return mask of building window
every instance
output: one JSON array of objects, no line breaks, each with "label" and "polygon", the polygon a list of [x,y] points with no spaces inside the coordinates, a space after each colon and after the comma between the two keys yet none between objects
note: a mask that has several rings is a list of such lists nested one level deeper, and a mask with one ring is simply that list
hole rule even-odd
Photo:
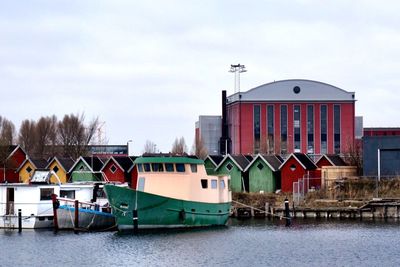
[{"label": "building window", "polygon": [[267,108],[267,150],[269,154],[274,153],[274,106],[272,105],[268,105]]},{"label": "building window", "polygon": [[339,154],[341,150],[340,141],[341,137],[340,132],[341,128],[340,130],[341,119],[340,121],[341,114],[340,105],[334,105],[334,152],[335,154]]},{"label": "building window", "polygon": [[60,169],[56,166],[55,165],[53,169],[54,173],[57,173],[59,170]]},{"label": "building window", "polygon": [[52,188],[41,188],[40,191],[40,200],[51,200],[51,195],[54,193],[54,189]]},{"label": "building window", "polygon": [[300,128],[301,122],[301,110],[300,105],[294,105],[293,116],[294,120],[293,124],[294,122],[293,128],[294,126],[294,152],[300,152],[301,146],[301,132]]},{"label": "building window", "polygon": [[312,105],[308,105],[307,108],[307,153],[312,154],[314,154],[314,106]]},{"label": "building window", "polygon": [[321,154],[326,154],[327,152],[327,106],[325,105],[321,105],[320,109],[321,127],[321,138],[320,136],[321,142]]},{"label": "building window", "polygon": [[288,122],[287,113],[287,106],[285,105],[281,105],[281,145],[281,154],[287,154],[287,133],[288,129],[287,120]]},{"label": "building window", "polygon": [[215,179],[211,179],[211,188],[213,189],[217,189],[217,180]]},{"label": "building window", "polygon": [[167,172],[174,172],[174,165],[171,163],[166,163],[165,166]]},{"label": "building window", "polygon": [[151,166],[152,164],[152,168],[153,172],[162,172],[164,171],[163,164],[161,163],[152,163]]},{"label": "building window", "polygon": [[75,190],[60,190],[60,197],[66,198],[75,199]]},{"label": "building window", "polygon": [[26,169],[27,172],[30,173],[31,173],[32,169],[29,165]]},{"label": "building window", "polygon": [[292,171],[295,171],[296,169],[296,165],[294,164],[293,163],[290,167],[291,172]]},{"label": "building window", "polygon": [[149,163],[145,163],[143,164],[144,168],[145,173],[146,172],[150,172],[151,170],[151,168]]},{"label": "building window", "polygon": [[254,141],[254,153],[256,154],[259,152],[260,148],[260,140],[261,132],[260,119],[260,105],[254,105],[253,110],[253,123]]},{"label": "building window", "polygon": [[207,189],[208,187],[208,180],[206,179],[201,179],[201,185],[203,189]]},{"label": "building window", "polygon": [[261,170],[264,168],[264,165],[261,163],[260,162],[257,166],[258,169]]},{"label": "building window", "polygon": [[144,191],[145,185],[145,177],[140,177],[138,183],[138,191]]},{"label": "building window", "polygon": [[143,165],[141,164],[136,165],[138,166],[138,172],[143,172]]},{"label": "building window", "polygon": [[176,166],[176,171],[179,172],[185,172],[185,165],[181,163],[177,163]]},{"label": "building window", "polygon": [[79,171],[84,171],[85,169],[86,168],[82,165],[79,167]]},{"label": "building window", "polygon": [[230,163],[229,162],[226,166],[226,169],[229,171],[231,171],[233,167],[234,166]]},{"label": "building window", "polygon": [[225,189],[225,181],[224,180],[220,180],[220,189]]},{"label": "building window", "polygon": [[113,173],[115,173],[117,169],[115,166],[116,165],[112,165],[110,168],[110,171]]},{"label": "building window", "polygon": [[192,174],[193,173],[197,173],[197,164],[190,164]]}]

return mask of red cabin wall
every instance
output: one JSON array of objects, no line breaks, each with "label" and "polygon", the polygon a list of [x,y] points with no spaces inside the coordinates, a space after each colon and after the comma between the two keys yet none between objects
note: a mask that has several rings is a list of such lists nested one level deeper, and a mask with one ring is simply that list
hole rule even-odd
[{"label": "red cabin wall", "polygon": [[318,167],[318,168],[322,168],[324,166],[332,166],[332,164],[324,157],[320,159],[316,164]]},{"label": "red cabin wall", "polygon": [[[298,181],[300,179],[307,173],[306,171],[301,165],[294,157],[290,157],[285,164],[285,165],[282,166],[281,171],[281,188],[282,192],[293,192],[293,183]],[[295,170],[292,171],[290,167],[292,166],[293,165],[295,166]]]},{"label": "red cabin wall", "polygon": [[[112,161],[110,161],[103,170],[103,172],[109,181],[125,183],[125,175],[124,171],[119,168],[117,164]],[[112,171],[110,169],[113,164],[117,169],[113,174]]]}]

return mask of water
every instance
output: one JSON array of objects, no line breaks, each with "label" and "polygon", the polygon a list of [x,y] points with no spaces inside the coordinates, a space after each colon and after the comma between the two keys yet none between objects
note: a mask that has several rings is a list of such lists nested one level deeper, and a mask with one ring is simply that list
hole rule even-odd
[{"label": "water", "polygon": [[400,247],[400,222],[376,222],[308,220],[294,222],[290,228],[284,227],[284,221],[251,220],[245,221],[232,220],[229,227],[206,229],[161,231],[142,233],[137,236],[116,234],[115,232],[89,233],[58,232],[25,230],[20,234],[16,231],[5,231],[0,229],[0,266],[218,266],[361,266],[400,266],[398,254]]}]

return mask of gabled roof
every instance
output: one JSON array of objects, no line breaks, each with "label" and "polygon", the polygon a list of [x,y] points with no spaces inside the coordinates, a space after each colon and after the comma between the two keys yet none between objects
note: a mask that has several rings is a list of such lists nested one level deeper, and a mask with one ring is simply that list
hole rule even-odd
[{"label": "gabled roof", "polygon": [[70,169],[69,171],[70,173],[81,160],[92,172],[95,172],[100,171],[103,166],[103,162],[97,156],[87,157],[81,157],[83,156],[79,157]]},{"label": "gabled roof", "polygon": [[324,158],[334,166],[347,166],[347,165],[344,161],[339,155],[333,154],[325,154],[320,157],[316,163],[317,166],[319,162],[319,161],[323,159]]},{"label": "gabled roof", "polygon": [[209,159],[215,167],[219,165],[220,163],[224,158],[222,155],[209,155],[205,158],[208,159]]},{"label": "gabled roof", "polygon": [[76,162],[71,158],[62,158],[54,157],[53,159],[49,161],[48,165],[45,167],[48,168],[55,160],[62,169],[66,172],[70,172],[69,171],[74,164]]},{"label": "gabled roof", "polygon": [[126,156],[122,156],[114,157],[112,156],[104,163],[102,169],[101,167],[101,171],[103,171],[110,161],[113,161],[121,170],[125,172],[129,172],[134,164],[130,157]]},{"label": "gabled roof", "polygon": [[231,155],[229,154],[224,157],[224,158],[216,168],[217,169],[221,167],[224,163],[226,161],[229,159],[242,171],[244,171],[250,162],[246,156],[240,154],[238,155]]},{"label": "gabled roof", "polygon": [[30,162],[36,170],[37,169],[45,169],[47,166],[48,162],[44,159],[36,159],[28,158],[24,160],[24,161],[19,167],[16,171],[19,172],[26,163],[26,162]]},{"label": "gabled roof", "polygon": [[15,152],[19,149],[21,149],[26,156],[26,153],[24,149],[19,145],[10,145],[8,146],[2,146],[1,148],[6,150],[7,152],[7,158],[5,159],[9,159]]},{"label": "gabled roof", "polygon": [[271,170],[275,172],[280,170],[279,169],[279,168],[282,162],[278,158],[276,155],[268,155],[258,154],[250,163],[246,168],[245,171],[248,171],[251,167],[257,160],[257,159],[261,159],[264,163],[266,163]]},{"label": "gabled roof", "polygon": [[279,169],[281,169],[291,157],[295,158],[305,170],[313,170],[317,169],[317,167],[314,163],[306,154],[300,153],[291,153],[287,158],[280,166]]}]

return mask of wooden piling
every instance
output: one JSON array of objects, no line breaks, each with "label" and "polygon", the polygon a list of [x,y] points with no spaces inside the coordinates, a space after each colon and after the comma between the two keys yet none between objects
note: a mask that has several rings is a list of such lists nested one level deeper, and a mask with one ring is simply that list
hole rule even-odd
[{"label": "wooden piling", "polygon": [[79,201],[77,200],[75,200],[75,212],[74,216],[75,214],[74,221],[74,232],[77,233],[78,233],[79,225]]},{"label": "wooden piling", "polygon": [[22,213],[21,209],[18,209],[18,232],[21,233],[22,231]]},{"label": "wooden piling", "polygon": [[58,231],[58,224],[57,211],[58,207],[57,196],[56,194],[52,194],[51,196],[53,207],[53,217],[54,231]]},{"label": "wooden piling", "polygon": [[135,235],[138,234],[138,213],[137,209],[134,209],[133,212],[133,232]]}]

